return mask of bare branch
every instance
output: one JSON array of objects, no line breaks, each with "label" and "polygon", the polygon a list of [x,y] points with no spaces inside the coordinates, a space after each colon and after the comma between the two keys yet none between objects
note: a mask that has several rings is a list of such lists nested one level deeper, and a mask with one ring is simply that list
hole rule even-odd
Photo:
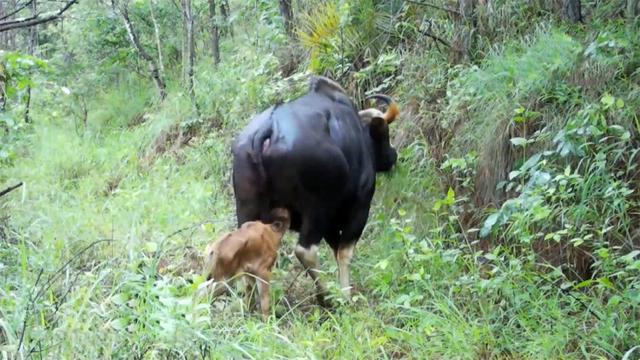
[{"label": "bare branch", "polygon": [[14,190],[22,186],[23,184],[23,182],[19,182],[19,183],[13,186],[11,186],[1,191],[0,192],[0,197],[1,197]]},{"label": "bare branch", "polygon": [[436,44],[438,42],[448,47],[451,47],[451,45],[445,40],[430,32],[426,30],[420,30],[420,33],[426,36],[431,38],[436,41]]},{"label": "bare branch", "polygon": [[407,2],[417,5],[419,5],[432,8],[439,10],[448,12],[457,16],[460,16],[461,14],[460,12],[454,9],[453,9],[442,7],[429,3],[411,0],[404,0]]},{"label": "bare branch", "polygon": [[79,1],[77,0],[70,0],[61,8],[57,12],[47,15],[39,14],[26,18],[1,22],[0,23],[0,32],[3,32],[14,29],[28,27],[55,20],[59,18],[73,5]]},{"label": "bare branch", "polygon": [[[71,263],[79,258],[83,254],[98,244],[105,242],[110,242],[114,239],[101,239],[93,242],[74,254],[71,258],[60,267],[43,283],[41,288],[36,292],[37,289],[43,274],[43,269],[40,269],[35,282],[29,294],[29,302],[26,309],[23,321],[22,330],[18,346],[18,353],[20,352],[24,342],[24,338],[26,331],[27,324],[31,310],[35,307],[36,301],[40,298],[53,286],[54,282],[62,275],[64,271]],[[28,354],[30,354],[35,351],[35,347],[32,347]],[[59,310],[59,305],[55,310],[54,314]]]},{"label": "bare branch", "polygon": [[43,273],[43,269],[41,268],[38,274],[35,282],[33,287],[30,292],[29,297],[29,302],[25,312],[25,316],[23,320],[22,329],[17,349],[17,352],[20,353],[22,346],[24,342],[24,338],[26,331],[27,324],[29,317],[31,308],[34,303],[33,294],[39,283]]},{"label": "bare branch", "polygon": [[14,10],[9,13],[2,16],[0,16],[0,21],[4,20],[16,14],[31,4],[33,0],[30,0],[20,5]]}]

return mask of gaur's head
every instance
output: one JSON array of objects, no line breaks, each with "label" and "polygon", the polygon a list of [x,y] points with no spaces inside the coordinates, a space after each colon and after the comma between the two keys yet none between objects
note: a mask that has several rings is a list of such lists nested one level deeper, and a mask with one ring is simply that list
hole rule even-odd
[{"label": "gaur's head", "polygon": [[359,111],[359,115],[371,139],[372,148],[376,172],[382,172],[389,171],[395,164],[397,160],[397,151],[391,146],[389,132],[389,126],[396,118],[400,112],[397,104],[389,97],[385,95],[377,94],[367,98],[374,98],[379,99],[387,103],[388,107],[387,112],[383,112],[375,108],[371,108]]}]

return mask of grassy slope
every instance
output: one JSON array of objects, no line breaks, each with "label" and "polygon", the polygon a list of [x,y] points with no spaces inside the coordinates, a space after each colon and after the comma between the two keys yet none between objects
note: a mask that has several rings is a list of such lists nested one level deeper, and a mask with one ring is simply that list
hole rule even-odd
[{"label": "grassy slope", "polygon": [[[294,236],[288,236],[275,275],[273,300],[279,317],[265,324],[242,308],[238,298],[215,303],[213,307],[193,297],[199,280],[191,275],[156,276],[157,264],[162,257],[179,267],[188,245],[200,249],[220,232],[233,226],[233,208],[229,180],[228,144],[232,133],[268,100],[252,98],[233,102],[230,112],[238,116],[225,132],[217,132],[179,151],[179,155],[164,154],[148,169],[138,161],[156,135],[176,118],[184,120],[185,101],[177,95],[160,107],[146,107],[143,100],[136,101],[123,89],[115,89],[96,99],[91,107],[92,129],[79,137],[67,117],[51,114],[36,127],[24,155],[14,167],[1,170],[0,183],[21,179],[28,185],[8,199],[1,212],[10,215],[8,240],[0,243],[0,320],[7,351],[18,344],[25,313],[29,314],[25,350],[43,348],[47,358],[131,357],[144,352],[148,358],[183,355],[190,358],[206,352],[213,358],[243,357],[364,358],[475,358],[498,357],[525,358],[582,358],[591,353],[609,357],[620,356],[617,341],[637,334],[633,329],[617,322],[615,314],[606,314],[599,322],[576,300],[535,274],[530,259],[517,259],[494,250],[494,266],[488,273],[477,265],[462,238],[451,237],[445,213],[432,211],[432,204],[442,196],[424,144],[419,138],[401,150],[401,161],[392,176],[381,176],[369,225],[356,251],[352,275],[359,293],[352,304],[343,304],[331,312],[318,308],[310,298],[312,287],[308,279],[301,276],[291,285],[300,269],[292,254]],[[114,241],[93,246],[61,272],[51,288],[30,307],[28,300],[68,259],[93,241],[106,238]],[[239,94],[257,94],[270,73],[266,71],[251,82],[235,79],[224,85]],[[126,123],[138,110],[151,114],[150,122],[131,128],[111,126]],[[321,261],[328,282],[335,281],[335,263],[324,247]],[[254,62],[234,71],[248,73]],[[119,111],[113,104],[130,103]],[[264,91],[276,92],[274,85]]]}]

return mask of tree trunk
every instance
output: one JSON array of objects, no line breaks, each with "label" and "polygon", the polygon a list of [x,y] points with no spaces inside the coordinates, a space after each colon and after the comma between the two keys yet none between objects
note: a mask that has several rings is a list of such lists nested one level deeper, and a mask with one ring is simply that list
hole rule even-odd
[{"label": "tree trunk", "polygon": [[154,33],[157,52],[158,60],[158,65],[161,78],[165,78],[165,72],[161,46],[159,26],[156,18],[154,9],[155,1],[151,0],[150,3],[150,9],[151,17],[154,28]]},{"label": "tree trunk", "polygon": [[638,6],[640,2],[639,0],[627,0],[627,7],[626,12],[627,18],[631,21],[632,21],[637,17],[638,13]]},{"label": "tree trunk", "polygon": [[[14,30],[5,32],[4,31],[7,48],[9,50],[15,50],[16,48],[15,40],[16,36],[16,30]],[[15,9],[18,5],[16,0],[12,0],[8,3],[10,3],[11,9]],[[8,18],[12,20],[15,19],[15,13]]]},{"label": "tree trunk", "polygon": [[581,9],[581,4],[580,0],[563,0],[563,17],[567,20],[574,23],[582,22]]},{"label": "tree trunk", "polygon": [[[29,27],[28,51],[29,55],[34,55],[37,44],[37,25]],[[30,113],[31,98],[32,94],[30,84],[27,88],[27,95],[25,109],[24,120],[27,124],[31,122]],[[31,16],[36,16],[37,12],[37,0],[32,0],[30,6]]]},{"label": "tree trunk", "polygon": [[233,28],[229,17],[230,13],[230,9],[229,5],[228,0],[221,0],[220,5],[220,10],[224,24],[224,25],[221,30],[222,30],[221,35],[225,36],[226,35],[227,35],[233,36]]},{"label": "tree trunk", "polygon": [[[7,37],[8,33],[0,33],[0,47],[4,48],[8,48]],[[5,5],[4,1],[0,1],[0,13],[4,19],[5,15],[10,11],[5,9]]]},{"label": "tree trunk", "polygon": [[214,60],[214,64],[217,66],[220,62],[219,36],[220,38],[218,22],[216,16],[216,7],[215,0],[209,0],[209,18],[211,29],[211,46],[212,56]]},{"label": "tree trunk", "polygon": [[6,95],[7,80],[5,70],[2,64],[0,62],[0,110],[2,111],[6,111],[6,104],[7,100]]},{"label": "tree trunk", "polygon": [[[121,9],[120,14],[122,18],[128,35],[133,47],[138,53],[141,59],[148,64],[151,77],[158,88],[161,100],[166,99],[166,86],[157,66],[154,60],[145,50],[139,40],[138,36],[133,27],[128,14],[128,2],[125,2]],[[114,0],[112,0],[112,4],[115,10]]]},{"label": "tree trunk", "polygon": [[186,84],[187,90],[196,111],[199,112],[195,96],[194,81],[194,62],[195,58],[194,39],[194,23],[191,0],[182,0],[183,21],[185,30],[186,68]]},{"label": "tree trunk", "polygon": [[293,37],[293,28],[292,15],[291,0],[279,0],[280,13],[283,19],[284,27],[287,34],[291,37]]}]

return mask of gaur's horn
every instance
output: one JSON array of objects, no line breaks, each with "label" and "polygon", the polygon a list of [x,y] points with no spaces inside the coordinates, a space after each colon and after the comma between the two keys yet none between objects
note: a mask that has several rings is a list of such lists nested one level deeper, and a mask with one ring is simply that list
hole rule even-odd
[{"label": "gaur's horn", "polygon": [[375,94],[368,96],[364,99],[367,100],[374,98],[372,99],[377,99],[381,100],[387,104],[388,105],[389,105],[394,102],[393,101],[392,98],[386,95],[382,94]]},{"label": "gaur's horn", "polygon": [[400,111],[398,106],[392,98],[386,95],[382,94],[374,94],[367,97],[366,96],[366,100],[374,98],[381,100],[387,104],[388,108],[386,112],[383,116],[387,124],[391,124],[396,118]]}]

